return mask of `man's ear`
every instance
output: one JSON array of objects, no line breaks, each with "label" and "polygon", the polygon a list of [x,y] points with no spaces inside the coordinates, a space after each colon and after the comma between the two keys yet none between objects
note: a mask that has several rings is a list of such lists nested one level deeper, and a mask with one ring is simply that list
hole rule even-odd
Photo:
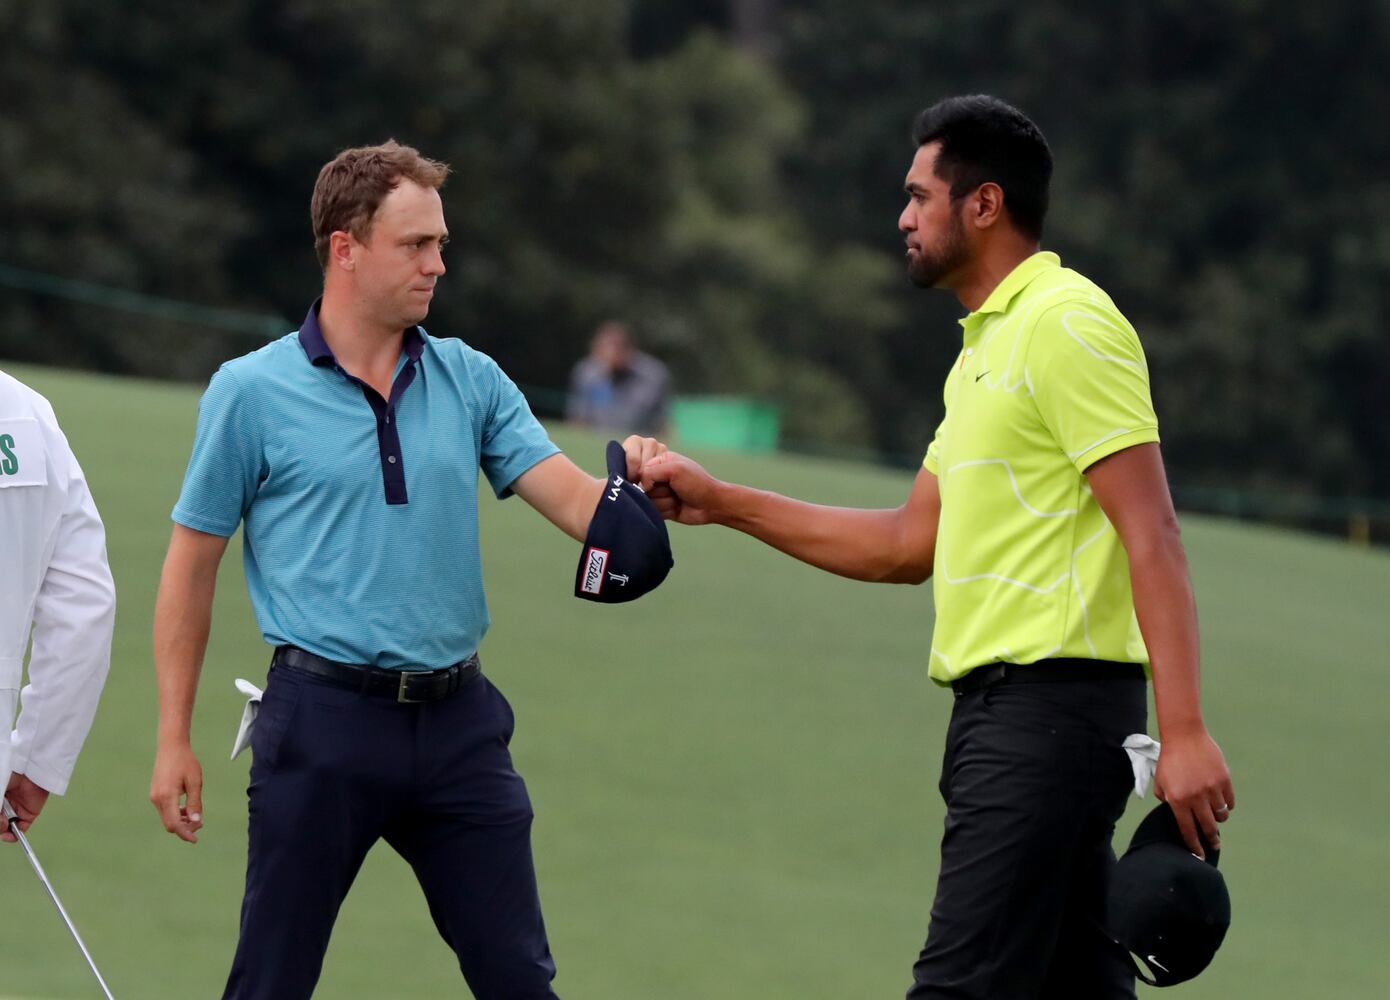
[{"label": "man's ear", "polygon": [[996,182],[986,182],[972,193],[966,217],[968,222],[977,229],[989,229],[1004,217],[1004,192]]},{"label": "man's ear", "polygon": [[357,243],[354,237],[346,231],[339,230],[331,233],[329,246],[328,263],[330,268],[352,271],[355,269],[355,248]]}]

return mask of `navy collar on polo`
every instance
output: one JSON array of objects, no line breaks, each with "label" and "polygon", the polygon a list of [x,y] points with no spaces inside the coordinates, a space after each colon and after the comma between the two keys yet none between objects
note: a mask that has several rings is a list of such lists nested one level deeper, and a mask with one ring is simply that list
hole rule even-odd
[{"label": "navy collar on polo", "polygon": [[389,505],[408,504],[404,462],[395,416],[398,402],[415,377],[426,343],[422,329],[416,325],[403,331],[403,347],[406,363],[393,380],[389,399],[383,399],[377,390],[341,367],[323,335],[318,318],[322,300],[321,296],[310,307],[298,333],[299,342],[309,362],[316,367],[329,367],[359,387],[375,415],[385,501]]},{"label": "navy collar on polo", "polygon": [[[299,341],[309,361],[316,366],[327,365],[337,367],[336,358],[324,337],[318,319],[322,301],[321,297],[313,302],[298,332]],[[418,361],[424,351],[425,341],[421,327],[415,326],[405,330],[403,347],[409,362]]]}]

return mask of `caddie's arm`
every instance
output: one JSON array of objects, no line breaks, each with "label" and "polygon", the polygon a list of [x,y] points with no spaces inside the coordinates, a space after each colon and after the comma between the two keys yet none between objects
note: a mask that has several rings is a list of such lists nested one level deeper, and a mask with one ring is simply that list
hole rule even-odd
[{"label": "caddie's arm", "polygon": [[199,676],[208,641],[217,570],[229,539],[175,524],[165,561],[156,602],[154,624],[154,653],[160,710],[156,757],[149,796],[167,830],[189,843],[197,843],[197,832],[202,826],[202,771],[191,745],[191,721]]},{"label": "caddie's arm", "polygon": [[[529,505],[575,540],[583,542],[588,532],[589,524],[604,488],[604,480],[590,475],[579,468],[562,452],[542,460],[520,475],[511,485],[511,489]],[[666,450],[666,446],[657,440],[632,435],[623,442],[627,458],[629,480],[635,482],[643,464]],[[663,501],[659,494],[651,497],[661,509]]]},{"label": "caddie's arm", "polygon": [[1220,846],[1218,822],[1224,822],[1235,803],[1232,781],[1222,752],[1207,731],[1200,706],[1198,629],[1195,603],[1184,551],[1158,444],[1146,443],[1106,456],[1085,470],[1096,499],[1120,536],[1128,556],[1136,614],[1150,657],[1162,749],[1155,781],[1155,793],[1172,807],[1190,851],[1200,857],[1204,855],[1196,831],[1199,826],[1214,848]]},{"label": "caddie's arm", "polygon": [[643,465],[642,486],[650,490],[665,486],[673,493],[675,509],[669,516],[682,524],[720,524],[739,530],[797,559],[837,575],[864,581],[920,584],[931,576],[941,507],[938,478],[926,469],[920,470],[904,505],[893,509],[866,509],[820,506],[747,486],[719,481],[686,457],[670,451]]},{"label": "caddie's arm", "polygon": [[[115,588],[107,559],[104,529],[81,468],[54,422],[49,447],[57,459],[54,467],[67,477],[68,488],[54,548],[34,605],[28,685],[22,693],[23,708],[15,727],[13,777],[2,790],[18,815],[23,833],[43,809],[49,794],[64,794],[89,731],[109,671],[116,606]],[[0,840],[15,840],[6,828]]]}]

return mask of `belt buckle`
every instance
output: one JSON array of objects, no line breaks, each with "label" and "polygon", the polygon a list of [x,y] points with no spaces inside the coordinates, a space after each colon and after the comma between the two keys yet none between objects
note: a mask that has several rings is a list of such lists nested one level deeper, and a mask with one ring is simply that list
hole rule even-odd
[{"label": "belt buckle", "polygon": [[396,701],[401,704],[407,704],[422,703],[425,699],[410,698],[407,694],[407,683],[410,678],[411,672],[407,670],[401,670],[401,674],[396,697]]}]

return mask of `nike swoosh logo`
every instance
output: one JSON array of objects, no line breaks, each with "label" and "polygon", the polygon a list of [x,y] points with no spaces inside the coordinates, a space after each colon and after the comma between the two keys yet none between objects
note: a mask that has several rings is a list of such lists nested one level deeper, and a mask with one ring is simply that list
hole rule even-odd
[{"label": "nike swoosh logo", "polygon": [[975,378],[975,382],[979,382],[985,375],[990,374],[988,370],[980,372]]}]

